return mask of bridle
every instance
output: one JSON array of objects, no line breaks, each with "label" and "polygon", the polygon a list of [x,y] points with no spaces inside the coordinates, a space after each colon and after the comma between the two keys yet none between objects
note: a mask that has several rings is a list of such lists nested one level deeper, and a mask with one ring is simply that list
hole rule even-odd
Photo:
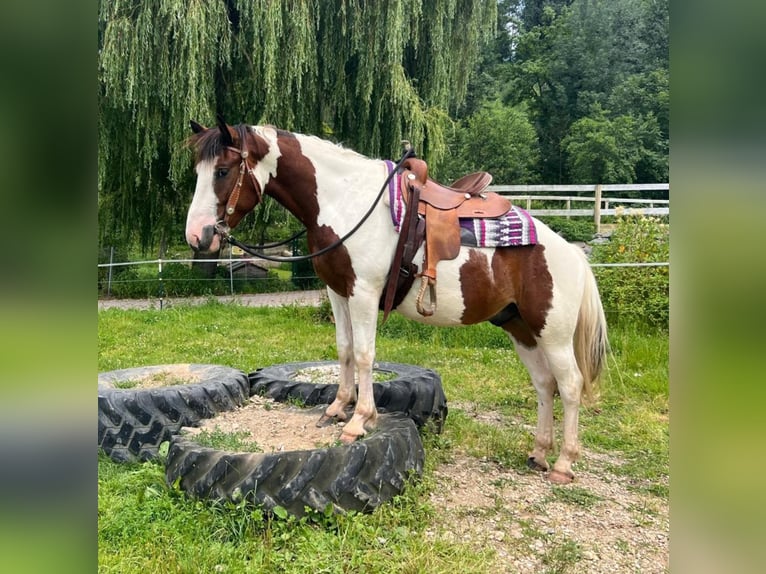
[{"label": "bridle", "polygon": [[304,233],[305,229],[284,241],[267,245],[248,245],[237,240],[230,234],[229,217],[235,213],[245,173],[250,175],[256,196],[256,205],[261,202],[263,193],[248,160],[249,155],[243,134],[241,138],[243,148],[239,149],[229,146],[225,148],[240,155],[241,159],[238,178],[226,204],[223,217],[217,221],[214,227],[215,232],[224,240],[237,247],[249,254],[267,260],[279,262],[297,262],[309,260],[324,254],[341,245],[358,230],[369,217],[386,190],[391,179],[407,158],[416,156],[415,151],[408,141],[403,141],[404,153],[384,182],[379,193],[368,210],[362,218],[349,232],[331,244],[313,253],[299,256],[278,256],[265,254],[262,250],[268,247],[274,247],[288,243]]},{"label": "bridle", "polygon": [[231,228],[229,224],[229,217],[235,213],[238,202],[245,173],[250,176],[256,196],[256,205],[260,203],[262,199],[262,192],[259,184],[255,176],[254,168],[250,166],[248,161],[249,153],[245,146],[244,137],[243,140],[243,146],[241,150],[228,145],[225,149],[232,151],[240,155],[241,159],[239,166],[239,174],[236,182],[230,194],[225,207],[223,216],[220,220],[216,222],[215,228],[217,232],[223,236],[224,231],[227,235]]}]

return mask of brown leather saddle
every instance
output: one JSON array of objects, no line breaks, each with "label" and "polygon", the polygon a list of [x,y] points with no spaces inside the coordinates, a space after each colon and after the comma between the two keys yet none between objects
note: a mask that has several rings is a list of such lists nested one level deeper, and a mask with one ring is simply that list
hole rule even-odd
[{"label": "brown leather saddle", "polygon": [[[436,308],[436,266],[440,260],[456,259],[461,247],[459,218],[497,218],[507,213],[511,207],[510,200],[486,189],[493,177],[487,172],[473,173],[462,177],[449,186],[443,186],[428,177],[428,168],[425,161],[415,158],[409,158],[403,163],[400,178],[400,187],[407,208],[388,281],[381,302],[385,320],[392,309],[398,305],[411,287],[416,269],[412,261],[418,248],[425,240],[425,255],[420,275],[422,282],[416,305],[418,312],[424,316],[431,316]],[[424,306],[423,301],[427,287],[430,295],[430,306]]]}]

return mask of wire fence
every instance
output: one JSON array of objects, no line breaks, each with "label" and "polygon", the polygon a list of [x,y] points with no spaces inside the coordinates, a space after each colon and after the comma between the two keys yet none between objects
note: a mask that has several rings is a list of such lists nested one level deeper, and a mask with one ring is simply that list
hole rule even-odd
[{"label": "wire fence", "polygon": [[[115,261],[115,247],[101,249],[98,266],[99,295],[130,298],[154,296],[227,295],[318,289],[321,285],[310,262],[279,266],[258,257],[249,257],[229,247],[227,256],[216,259],[162,258],[133,261]],[[605,216],[635,215],[669,217],[669,200],[663,199],[604,197],[603,193],[635,192],[669,193],[669,183],[649,184],[569,185],[493,185],[490,189],[508,197],[516,204],[523,205],[533,215],[546,216],[591,217],[598,234]],[[649,262],[590,263],[593,268],[669,267],[669,261]],[[216,268],[208,267],[209,275],[191,270],[213,264]],[[585,209],[572,206],[582,202],[591,204]],[[298,255],[297,244],[293,243],[292,254]]]},{"label": "wire fence", "polygon": [[[313,273],[286,271],[281,278],[268,274],[265,260],[253,257],[234,257],[202,260],[184,258],[160,259],[99,263],[99,292],[108,297],[157,297],[198,295],[202,294],[223,295],[314,289],[320,286],[319,278]],[[194,276],[187,272],[179,277],[178,273],[168,274],[168,266],[179,265],[189,266],[201,262],[208,264],[215,263],[218,267],[216,276],[210,277]],[[669,267],[670,262],[654,262],[590,263],[592,268],[605,268]],[[259,276],[236,275],[237,267],[241,270],[243,265],[250,265],[263,270]],[[140,274],[128,274],[115,272],[116,269],[138,268],[143,266],[144,272]],[[147,268],[153,269],[147,272]]]}]

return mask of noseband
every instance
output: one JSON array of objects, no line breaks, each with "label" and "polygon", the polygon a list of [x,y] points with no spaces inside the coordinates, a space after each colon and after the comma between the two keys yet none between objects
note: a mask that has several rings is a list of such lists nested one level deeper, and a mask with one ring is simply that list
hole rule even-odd
[{"label": "noseband", "polygon": [[240,155],[241,159],[238,178],[226,204],[223,217],[216,224],[215,228],[218,233],[224,237],[226,237],[231,228],[229,221],[230,216],[234,214],[239,200],[242,185],[245,173],[248,173],[251,179],[256,197],[256,205],[261,202],[262,196],[262,192],[253,170],[248,161],[249,154],[246,148],[239,149],[229,146],[225,148]]}]

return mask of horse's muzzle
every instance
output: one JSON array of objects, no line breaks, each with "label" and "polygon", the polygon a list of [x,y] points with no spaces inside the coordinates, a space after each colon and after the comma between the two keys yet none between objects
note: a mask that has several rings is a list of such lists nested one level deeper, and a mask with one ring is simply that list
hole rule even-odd
[{"label": "horse's muzzle", "polygon": [[207,225],[201,228],[201,236],[193,236],[196,240],[196,246],[194,242],[189,243],[192,249],[196,252],[208,252],[213,242],[215,235],[215,225]]}]

